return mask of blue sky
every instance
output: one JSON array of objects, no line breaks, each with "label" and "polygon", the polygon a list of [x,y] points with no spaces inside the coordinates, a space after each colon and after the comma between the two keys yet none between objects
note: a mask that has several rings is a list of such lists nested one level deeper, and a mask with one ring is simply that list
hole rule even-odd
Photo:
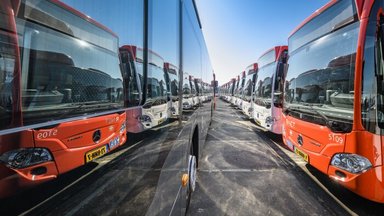
[{"label": "blue sky", "polygon": [[330,0],[196,0],[204,34],[213,67],[220,85],[225,83],[239,74],[250,64],[257,61],[258,57],[271,47],[278,45],[286,45],[288,36],[301,22],[315,11],[327,3]]}]

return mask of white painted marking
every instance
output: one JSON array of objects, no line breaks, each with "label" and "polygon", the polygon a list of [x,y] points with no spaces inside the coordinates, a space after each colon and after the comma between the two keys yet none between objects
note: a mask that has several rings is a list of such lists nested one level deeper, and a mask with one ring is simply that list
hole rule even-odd
[{"label": "white painted marking", "polygon": [[[82,180],[83,179],[107,164],[107,162],[106,161],[102,161],[96,168],[82,176],[73,182],[54,194],[38,204],[26,211],[20,214],[20,216],[27,215],[31,213],[34,210],[40,207],[60,194],[66,190]],[[116,157],[122,154],[127,151],[136,146],[142,142],[142,140],[122,150],[115,153],[116,156],[110,159],[111,160]]]},{"label": "white painted marking", "polygon": [[298,155],[296,158],[296,155],[292,152],[282,147],[277,143],[272,140],[271,141],[278,147],[300,167],[315,183],[333,199],[345,210],[351,215],[355,216],[359,215],[353,211],[348,207],[334,195],[314,176],[311,174],[309,170],[308,170],[305,165],[308,163],[302,161],[302,159],[300,160],[298,160]]}]

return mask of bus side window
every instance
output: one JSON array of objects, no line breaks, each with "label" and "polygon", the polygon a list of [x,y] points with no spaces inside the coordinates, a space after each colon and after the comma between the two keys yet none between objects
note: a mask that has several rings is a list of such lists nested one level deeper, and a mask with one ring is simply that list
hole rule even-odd
[{"label": "bus side window", "polygon": [[376,70],[376,74],[378,82],[378,91],[381,95],[383,92],[382,93],[383,89],[382,87],[383,85],[384,67],[384,52],[383,48],[384,40],[384,17],[381,17],[380,19],[380,23],[379,28],[377,32],[377,36],[376,53],[376,66],[377,66]]},{"label": "bus side window", "polygon": [[383,90],[384,82],[384,58],[383,60],[384,54],[383,46],[384,42],[384,18],[382,15],[380,18],[380,22],[378,27],[376,44],[375,49],[375,54],[376,68],[375,72],[377,83],[377,105],[378,109],[377,118],[380,128],[384,128],[384,112],[383,114],[384,106],[384,88]]},{"label": "bus side window", "polygon": [[5,65],[5,60],[1,54],[0,52],[0,91],[2,90],[5,83],[6,74]]},{"label": "bus side window", "polygon": [[136,77],[136,70],[133,57],[131,56],[129,52],[123,51],[121,53],[120,51],[121,59],[121,68],[125,82],[124,82],[127,86],[127,88],[125,88],[125,95],[126,104],[128,107],[137,106],[140,102],[140,98],[137,80]]}]

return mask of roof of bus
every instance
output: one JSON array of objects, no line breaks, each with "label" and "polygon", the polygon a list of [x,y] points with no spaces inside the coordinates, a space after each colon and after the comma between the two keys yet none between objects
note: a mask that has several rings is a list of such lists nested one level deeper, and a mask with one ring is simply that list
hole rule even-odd
[{"label": "roof of bus", "polygon": [[288,38],[290,37],[306,24],[311,20],[316,17],[324,11],[336,3],[339,0],[330,0],[330,1],[319,9],[318,9],[312,14],[308,17],[300,24],[291,32]]},{"label": "roof of bus", "polygon": [[257,69],[258,67],[258,63],[254,63],[250,64],[250,65],[246,67],[246,70],[249,68]]},{"label": "roof of bus", "polygon": [[284,50],[288,50],[288,46],[286,45],[279,45],[281,46],[276,46],[269,49],[262,54],[259,58],[259,59],[268,53],[273,50],[275,50],[275,61],[277,60],[279,56],[282,52]]},{"label": "roof of bus", "polygon": [[72,7],[64,3],[59,0],[51,0],[49,1],[60,7],[66,10],[83,19],[108,32],[112,34],[113,36],[118,37],[118,35],[112,31],[112,30],[100,23],[79,11]]},{"label": "roof of bus", "polygon": [[[330,0],[330,1],[312,14],[308,17],[299,25],[289,34],[288,39],[306,24],[313,19],[329,8],[337,2],[341,0]],[[363,15],[363,10],[365,1],[366,2],[372,4],[374,4],[370,1],[362,0],[354,0],[356,5],[357,13],[359,19],[361,19]]]},{"label": "roof of bus", "polygon": [[174,68],[172,69],[178,70],[178,67],[173,64],[168,62],[164,62],[164,68],[169,69],[170,68]]},{"label": "roof of bus", "polygon": [[[127,49],[133,52],[134,58],[136,58],[136,50],[143,50],[143,48],[138,47],[134,45],[124,45],[119,48],[120,49]],[[151,54],[156,56],[162,60],[163,62],[164,60],[162,56],[161,56],[157,53],[156,52],[149,49],[148,48],[148,53],[152,53]],[[171,66],[173,66],[177,68],[175,65],[171,64]]]}]

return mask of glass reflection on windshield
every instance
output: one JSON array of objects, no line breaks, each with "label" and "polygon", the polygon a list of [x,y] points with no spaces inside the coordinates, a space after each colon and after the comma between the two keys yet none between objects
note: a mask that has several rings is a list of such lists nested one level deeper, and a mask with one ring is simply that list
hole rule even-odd
[{"label": "glass reflection on windshield", "polygon": [[[290,54],[289,67],[285,85],[285,107],[288,108],[298,104],[306,105],[310,104],[317,106],[313,108],[321,110],[326,114],[341,119],[352,119],[353,113],[354,73],[357,40],[359,23],[354,23],[344,28],[316,40]],[[330,110],[328,108],[337,108]]]}]

